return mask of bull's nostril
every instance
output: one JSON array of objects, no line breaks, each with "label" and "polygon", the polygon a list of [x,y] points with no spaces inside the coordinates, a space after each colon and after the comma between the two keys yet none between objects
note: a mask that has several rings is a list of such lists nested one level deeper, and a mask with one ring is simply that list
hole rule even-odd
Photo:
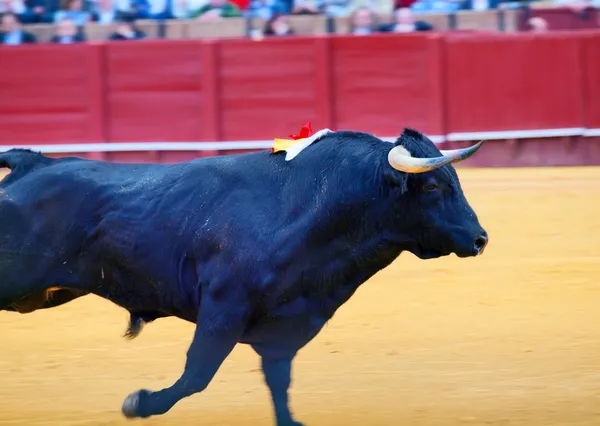
[{"label": "bull's nostril", "polygon": [[476,239],[474,245],[474,249],[479,253],[481,253],[487,244],[488,241],[487,236],[482,235]]}]

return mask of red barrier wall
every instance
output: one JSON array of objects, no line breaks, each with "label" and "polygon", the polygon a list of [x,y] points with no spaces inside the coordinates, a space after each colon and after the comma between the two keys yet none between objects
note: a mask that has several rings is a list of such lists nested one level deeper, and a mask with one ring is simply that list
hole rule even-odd
[{"label": "red barrier wall", "polygon": [[417,128],[431,135],[443,135],[441,63],[441,36],[410,35],[402,37],[387,34],[368,37],[346,37],[334,38],[331,43],[332,55],[332,94],[335,126],[341,128],[367,129],[381,136],[392,136],[398,134],[401,125],[407,125]]},{"label": "red barrier wall", "polygon": [[98,46],[76,45],[58,46],[44,45],[19,48],[0,48],[0,144],[12,144],[35,143],[40,144],[62,142],[90,142],[105,139],[101,81],[102,63],[101,52],[103,48]]},{"label": "red barrier wall", "polygon": [[107,114],[107,140],[121,142],[144,141],[193,141],[209,139],[214,135],[207,135],[201,119],[207,111],[212,111],[214,107],[206,95],[206,85],[203,79],[205,71],[202,44],[181,42],[176,41],[168,43],[154,41],[140,44],[116,43],[107,45],[105,49],[105,98]]},{"label": "red barrier wall", "polygon": [[[403,127],[413,127],[430,135],[435,142],[468,140],[482,138],[527,140],[505,146],[499,142],[487,149],[494,157],[478,156],[486,164],[584,164],[600,163],[600,150],[596,136],[600,136],[600,30],[543,34],[383,34],[365,37],[339,36],[278,38],[257,42],[246,40],[208,41],[194,40],[68,45],[0,47],[0,145],[149,142],[255,141],[287,136],[309,120],[315,128],[351,128],[371,132],[383,137],[395,137]],[[207,151],[130,152],[96,154],[96,158],[133,161],[179,161],[193,157],[233,152],[220,150],[219,145]]]},{"label": "red barrier wall", "polygon": [[330,124],[327,116],[328,100],[322,97],[326,69],[322,63],[327,60],[328,53],[322,46],[323,40],[312,38],[273,39],[260,43],[254,43],[243,40],[230,41],[221,43],[218,50],[219,76],[219,99],[218,110],[221,125],[218,140],[244,140],[269,139],[277,135],[285,137],[291,132],[295,132],[306,121],[312,121],[316,127],[323,127]]},{"label": "red barrier wall", "polygon": [[567,37],[555,34],[535,35],[524,34],[515,36],[488,35],[481,37],[446,37],[445,83],[447,100],[446,108],[448,133],[569,128],[583,127],[582,72],[580,53],[581,41],[579,37]]},{"label": "red barrier wall", "polygon": [[582,53],[584,66],[583,69],[584,79],[583,88],[585,111],[585,124],[587,128],[591,128],[600,129],[600,34],[593,33],[584,38]]}]

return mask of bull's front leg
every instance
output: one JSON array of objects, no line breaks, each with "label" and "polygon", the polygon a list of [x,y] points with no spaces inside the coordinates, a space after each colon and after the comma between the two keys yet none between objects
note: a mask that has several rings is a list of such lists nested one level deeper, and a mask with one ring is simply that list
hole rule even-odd
[{"label": "bull's front leg", "polygon": [[231,352],[242,335],[245,327],[246,317],[245,304],[229,300],[228,303],[217,302],[207,295],[203,296],[194,337],[187,354],[187,358],[183,374],[172,386],[159,391],[154,392],[143,389],[133,393],[126,398],[122,407],[123,414],[129,418],[141,417],[145,418],[166,413],[180,400],[202,391],[207,387],[224,360]]}]

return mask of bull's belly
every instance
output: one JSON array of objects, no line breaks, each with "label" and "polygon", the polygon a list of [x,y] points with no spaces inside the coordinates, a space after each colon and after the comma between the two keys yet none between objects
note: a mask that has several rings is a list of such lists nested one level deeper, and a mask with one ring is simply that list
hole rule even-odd
[{"label": "bull's belly", "polygon": [[307,309],[299,309],[291,305],[285,305],[275,311],[263,316],[253,323],[253,325],[247,329],[239,343],[249,344],[257,349],[280,352],[282,356],[290,353],[294,353],[300,349],[314,338],[320,331],[330,318],[320,313]]}]

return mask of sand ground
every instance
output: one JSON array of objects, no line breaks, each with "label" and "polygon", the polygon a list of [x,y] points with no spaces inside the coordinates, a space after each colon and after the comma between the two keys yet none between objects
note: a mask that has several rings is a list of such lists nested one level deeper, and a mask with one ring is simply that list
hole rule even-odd
[{"label": "sand ground", "polygon": [[[599,426],[600,416],[600,168],[463,169],[459,171],[467,196],[490,235],[490,244],[484,256],[476,259],[447,258],[422,262],[408,253],[366,283],[296,360],[291,398],[298,419],[310,426],[433,426],[478,425],[526,426]],[[247,347],[241,346],[228,358],[207,390],[177,404],[169,414],[147,420],[125,421],[120,414],[121,401],[130,392],[142,387],[158,389],[178,379],[194,326],[175,319],[160,320],[146,328],[137,340],[129,342],[121,338],[128,318],[124,310],[96,297],[87,297],[53,310],[25,315],[0,312],[0,425],[89,426],[149,425],[180,426],[272,426],[271,409],[267,389],[263,384],[257,356]]]}]

